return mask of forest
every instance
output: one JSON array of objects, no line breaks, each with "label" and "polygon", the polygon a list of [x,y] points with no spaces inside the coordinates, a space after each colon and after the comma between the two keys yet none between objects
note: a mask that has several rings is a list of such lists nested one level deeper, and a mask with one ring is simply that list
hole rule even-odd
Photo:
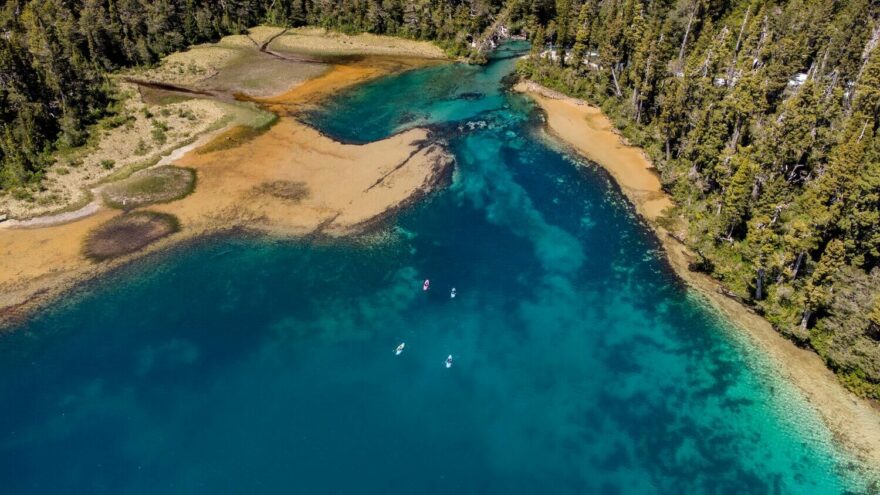
[{"label": "forest", "polygon": [[287,26],[316,25],[346,32],[369,32],[436,41],[452,55],[479,60],[469,42],[500,24],[531,39],[532,55],[519,64],[520,75],[602,107],[629,141],[645,148],[677,204],[665,221],[685,226],[682,240],[698,255],[692,266],[721,280],[731,295],[763,314],[778,330],[801,345],[815,349],[848,387],[860,394],[880,399],[880,141],[880,5],[870,0],[148,0],[8,0],[0,12],[0,192],[38,183],[56,151],[81,145],[87,139],[89,126],[113,114],[116,101],[110,72],[125,67],[155,64],[164,54],[264,23]]}]

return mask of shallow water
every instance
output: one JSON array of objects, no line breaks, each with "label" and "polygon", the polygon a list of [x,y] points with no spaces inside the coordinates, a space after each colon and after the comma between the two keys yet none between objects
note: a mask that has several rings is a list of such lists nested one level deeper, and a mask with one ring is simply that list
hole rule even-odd
[{"label": "shallow water", "polygon": [[[861,493],[866,485],[803,398],[778,376],[764,356],[686,291],[663,262],[656,243],[600,169],[568,158],[539,139],[537,114],[525,98],[505,93],[500,79],[512,70],[514,60],[501,58],[485,68],[454,65],[411,72],[358,87],[307,119],[327,133],[348,141],[370,141],[415,125],[431,124],[435,135],[446,139],[458,162],[452,185],[405,212],[383,231],[356,241],[327,244],[219,238],[165,254],[119,272],[78,297],[0,338],[0,483],[4,493],[563,493]],[[442,365],[447,353],[456,358],[451,369]],[[421,291],[422,279],[431,278],[431,291]],[[402,356],[393,355],[399,342],[407,342]]]}]

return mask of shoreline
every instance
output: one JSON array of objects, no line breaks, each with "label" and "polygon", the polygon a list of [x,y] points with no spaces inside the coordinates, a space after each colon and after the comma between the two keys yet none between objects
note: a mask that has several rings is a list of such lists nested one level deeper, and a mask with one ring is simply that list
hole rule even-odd
[{"label": "shoreline", "polygon": [[[433,189],[453,164],[443,141],[432,139],[426,129],[414,129],[371,143],[356,145],[337,142],[297,120],[297,112],[345,88],[386,75],[440,62],[436,60],[386,56],[364,59],[351,64],[333,65],[331,69],[274,97],[253,98],[261,107],[279,115],[278,122],[264,132],[229,148],[209,149],[212,144],[224,139],[229,125],[174,151],[163,162],[196,170],[197,186],[191,194],[170,202],[154,204],[131,210],[173,214],[180,224],[179,231],[136,250],[102,262],[91,261],[83,253],[84,240],[99,226],[127,213],[104,205],[82,217],[50,225],[0,229],[0,331],[9,329],[83,284],[131,262],[199,238],[239,229],[271,237],[307,238],[325,236],[337,238],[363,233]],[[347,181],[337,181],[341,172]]]},{"label": "shoreline", "polygon": [[690,271],[688,267],[694,256],[673,234],[655,221],[666,207],[673,205],[671,197],[663,191],[656,170],[642,150],[628,144],[598,107],[544,87],[532,81],[519,81],[512,90],[531,97],[546,115],[545,132],[571,147],[576,152],[605,169],[620,187],[624,194],[654,232],[673,271],[691,289],[744,333],[771,358],[780,374],[796,386],[815,409],[841,445],[866,466],[880,466],[880,410],[876,405],[847,391],[818,355],[808,349],[800,348],[777,332],[769,322],[745,306],[723,294],[721,284],[706,274]]}]

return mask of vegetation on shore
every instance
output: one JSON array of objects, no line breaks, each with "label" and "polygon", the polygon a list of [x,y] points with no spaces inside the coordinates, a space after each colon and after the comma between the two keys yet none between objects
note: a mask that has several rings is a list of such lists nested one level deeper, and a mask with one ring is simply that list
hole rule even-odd
[{"label": "vegetation on shore", "polygon": [[841,2],[821,0],[681,0],[672,2],[547,0],[522,3],[520,23],[533,40],[533,56],[520,65],[520,74],[544,85],[600,105],[630,141],[643,147],[661,172],[664,185],[679,205],[668,217],[671,230],[684,230],[684,239],[700,257],[693,268],[706,271],[722,281],[734,296],[755,307],[782,333],[816,350],[854,392],[880,399],[880,139],[876,138],[880,125],[880,6],[868,0]]}]

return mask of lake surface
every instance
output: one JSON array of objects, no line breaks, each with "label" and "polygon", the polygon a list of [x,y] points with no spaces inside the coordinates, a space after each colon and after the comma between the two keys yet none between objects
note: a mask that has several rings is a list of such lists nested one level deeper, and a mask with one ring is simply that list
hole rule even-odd
[{"label": "lake surface", "polygon": [[[662,259],[655,241],[602,170],[572,159],[540,138],[540,118],[526,98],[506,93],[503,81],[524,45],[507,45],[487,67],[450,65],[409,72],[355,88],[306,118],[322,131],[343,141],[368,142],[413,126],[429,125],[437,138],[445,139],[457,162],[452,184],[405,211],[377,234],[339,243],[281,242],[247,238],[212,239],[154,257],[117,273],[0,338],[0,485],[3,493],[168,493],[437,494],[861,493],[866,483],[801,396],[748,341],[687,292]],[[424,278],[431,278],[431,290],[421,291]],[[403,341],[407,347],[399,357],[393,351]],[[443,366],[448,354],[455,356],[452,368]]]}]

